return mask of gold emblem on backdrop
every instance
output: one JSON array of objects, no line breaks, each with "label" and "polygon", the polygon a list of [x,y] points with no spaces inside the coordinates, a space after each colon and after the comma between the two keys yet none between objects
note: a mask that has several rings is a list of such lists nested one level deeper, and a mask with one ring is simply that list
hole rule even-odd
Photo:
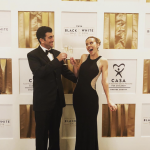
[{"label": "gold emblem on backdrop", "polygon": [[145,61],[144,59],[144,65],[143,78],[143,93],[145,94],[150,93],[150,59],[146,59]]},{"label": "gold emblem on backdrop", "polygon": [[98,0],[61,0],[64,1],[93,1],[93,2]]},{"label": "gold emblem on backdrop", "polygon": [[107,104],[103,104],[102,107],[102,137],[132,137],[134,136],[135,128],[135,104],[117,104],[117,111],[114,112],[110,111]]},{"label": "gold emblem on backdrop", "polygon": [[138,45],[138,14],[117,13],[113,14],[109,13],[105,13],[104,16],[104,33],[103,48],[106,49],[137,49]]},{"label": "gold emblem on backdrop", "polygon": [[12,94],[12,60],[10,59],[0,59],[0,94]]},{"label": "gold emblem on backdrop", "polygon": [[150,2],[150,0],[146,0],[146,2]]},{"label": "gold emblem on backdrop", "polygon": [[48,26],[52,28],[54,32],[54,12],[18,12],[18,26],[19,48],[35,48],[39,46],[39,43],[36,37],[36,33],[37,29],[41,26]]},{"label": "gold emblem on backdrop", "polygon": [[35,120],[33,108],[33,105],[20,105],[20,138],[35,138]]},{"label": "gold emblem on backdrop", "polygon": [[[75,88],[76,84],[62,76],[62,82],[64,90],[64,94],[73,94],[73,92]],[[68,69],[72,71],[73,73],[73,66],[71,64],[69,59],[67,59],[66,62]],[[76,59],[78,65],[80,63],[80,59]]]}]

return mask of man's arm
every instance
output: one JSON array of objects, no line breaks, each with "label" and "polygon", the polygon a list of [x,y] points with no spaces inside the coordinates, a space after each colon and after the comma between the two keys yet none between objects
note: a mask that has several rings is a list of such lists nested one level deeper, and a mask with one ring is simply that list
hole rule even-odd
[{"label": "man's arm", "polygon": [[83,61],[85,61],[87,58],[87,54],[83,54],[81,57],[79,65],[78,66],[76,60],[72,57],[70,58],[70,62],[73,66],[73,72],[75,73],[73,73],[69,70],[68,72],[67,68],[68,69],[64,64],[63,67],[64,65],[62,75],[66,78],[74,82],[75,84],[77,81],[78,73],[81,65]]},{"label": "man's arm", "polygon": [[75,83],[77,82],[77,79],[73,72],[68,69],[66,65],[63,65],[62,68],[62,75],[66,78],[70,80]]},{"label": "man's arm", "polygon": [[83,61],[84,62],[87,58],[87,54],[83,54],[80,59],[80,63],[78,65],[76,61],[73,57],[70,58],[70,62],[73,66],[73,71],[76,77],[78,77],[78,72],[79,74],[80,67]]},{"label": "man's arm", "polygon": [[55,69],[62,66],[62,63],[56,58],[55,58],[51,61],[48,63],[44,65],[42,65],[38,57],[34,56],[32,53],[28,53],[27,56],[30,68],[34,76],[36,76],[40,78],[43,78],[49,75],[49,73],[53,72]]}]

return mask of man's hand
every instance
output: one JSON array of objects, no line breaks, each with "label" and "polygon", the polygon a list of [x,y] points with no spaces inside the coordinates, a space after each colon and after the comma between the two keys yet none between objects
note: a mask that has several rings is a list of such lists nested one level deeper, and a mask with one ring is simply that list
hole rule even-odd
[{"label": "man's hand", "polygon": [[67,54],[65,53],[60,53],[56,58],[60,61],[61,61],[67,58]]}]

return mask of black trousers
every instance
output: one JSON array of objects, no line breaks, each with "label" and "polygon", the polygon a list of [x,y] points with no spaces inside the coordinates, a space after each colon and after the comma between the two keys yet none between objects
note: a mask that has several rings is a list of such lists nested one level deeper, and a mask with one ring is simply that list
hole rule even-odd
[{"label": "black trousers", "polygon": [[50,111],[35,111],[35,115],[36,129],[36,150],[47,150],[48,139],[49,139],[49,148],[48,150],[60,150],[59,141],[59,132],[60,124],[62,113],[62,108],[59,104],[58,102],[57,102],[54,108]]}]

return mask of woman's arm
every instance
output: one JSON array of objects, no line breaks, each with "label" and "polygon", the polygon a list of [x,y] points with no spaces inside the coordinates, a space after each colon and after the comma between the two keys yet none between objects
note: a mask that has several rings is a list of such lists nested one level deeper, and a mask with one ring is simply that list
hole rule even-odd
[{"label": "woman's arm", "polygon": [[70,62],[73,66],[73,73],[74,73],[77,78],[78,76],[78,74],[79,68],[78,68],[76,60],[72,57],[70,58]]},{"label": "woman's arm", "polygon": [[76,77],[78,77],[79,70],[82,63],[86,58],[88,56],[85,54],[84,53],[81,57],[79,65],[77,64],[76,60],[72,57],[70,58],[70,62],[73,66],[73,71]]},{"label": "woman's arm", "polygon": [[102,61],[102,67],[101,65],[102,69],[101,68],[102,72],[102,83],[103,87],[107,100],[108,105],[111,111],[116,111],[117,110],[117,106],[110,100],[109,90],[108,81],[108,61],[107,60],[103,58],[101,61]]}]

